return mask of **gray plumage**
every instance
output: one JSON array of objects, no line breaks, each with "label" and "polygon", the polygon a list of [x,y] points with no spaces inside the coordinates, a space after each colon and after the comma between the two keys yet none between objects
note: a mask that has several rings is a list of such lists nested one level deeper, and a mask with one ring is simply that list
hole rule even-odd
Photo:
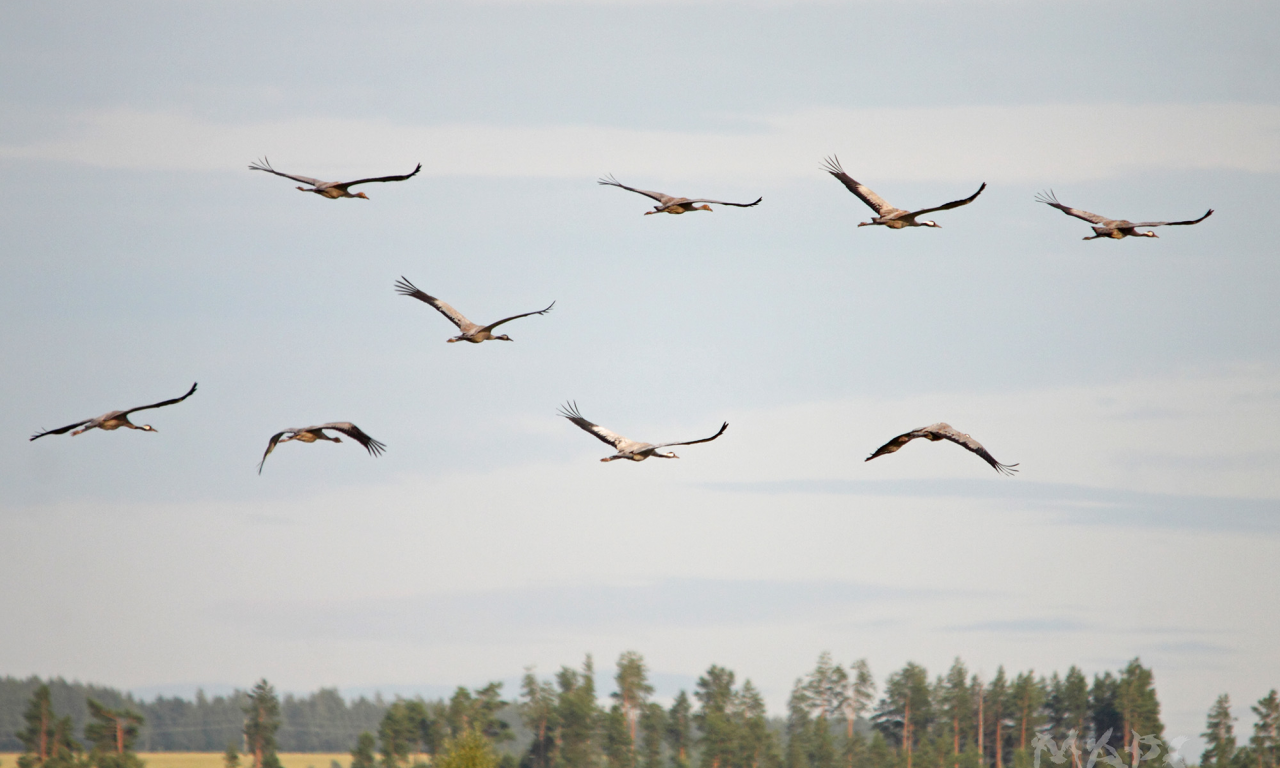
[{"label": "gray plumage", "polygon": [[180,397],[121,411],[112,411],[95,418],[85,420],[56,429],[38,433],[28,438],[33,441],[44,436],[54,434],[62,434],[74,429],[73,436],[77,435],[92,429],[111,431],[122,427],[132,429],[151,432],[159,431],[149,425],[135,425],[127,418],[130,414],[145,410],[163,407],[181,402],[187,398],[196,391],[197,383],[193,383],[189,391]]},{"label": "gray plumage", "polygon": [[1018,464],[1010,465],[1001,464],[977,441],[969,435],[958,431],[946,423],[937,423],[930,426],[922,428],[897,436],[879,448],[864,461],[869,461],[883,455],[897,451],[911,441],[918,438],[924,438],[934,442],[944,440],[959,444],[980,457],[1002,474],[1011,475],[1016,472]]},{"label": "gray plumage", "polygon": [[630,191],[649,197],[658,202],[653,211],[646,211],[644,215],[659,213],[680,214],[691,211],[712,211],[709,204],[714,204],[738,207],[752,207],[762,202],[762,196],[752,203],[736,203],[707,199],[692,199],[667,195],[660,192],[648,191],[630,187],[618,182],[611,174],[598,180],[598,184],[618,187]]},{"label": "gray plumage", "polygon": [[909,211],[892,206],[868,187],[855,180],[842,170],[837,156],[826,158],[826,165],[824,169],[842,183],[851,192],[860,199],[877,214],[871,221],[859,223],[859,227],[877,225],[885,226],[894,229],[923,226],[941,228],[936,222],[929,220],[917,220],[918,216],[928,213],[956,208],[973,202],[986,188],[985,181],[971,197],[934,207],[913,211]]},{"label": "gray plumage", "polygon": [[686,445],[708,442],[716,439],[726,431],[728,423],[724,423],[716,434],[699,440],[653,444],[631,440],[589,421],[580,415],[575,401],[561,406],[560,415],[615,449],[615,455],[599,460],[605,462],[623,459],[638,462],[650,457],[669,458],[680,458],[672,452],[660,453],[658,449],[671,446]]},{"label": "gray plumage", "polygon": [[394,284],[399,294],[412,297],[430,305],[436,309],[454,324],[461,332],[458,336],[448,339],[448,343],[463,341],[478,343],[488,340],[496,340],[513,341],[508,335],[493,335],[493,329],[513,320],[534,315],[544,315],[556,305],[554,300],[546,309],[511,316],[485,326],[480,326],[470,321],[453,307],[437,298],[429,295],[418,289],[403,276]]},{"label": "gray plumage", "polygon": [[346,182],[326,182],[313,178],[279,172],[272,168],[266,157],[250,165],[248,169],[263,171],[306,184],[310,184],[312,188],[296,187],[300,191],[311,192],[330,199],[345,198],[352,198],[369,199],[363,192],[353,193],[348,192],[349,187],[361,184],[380,182],[393,182],[406,180],[416,175],[421,169],[421,163],[409,174],[397,176],[388,176],[362,179]]},{"label": "gray plumage", "polygon": [[361,444],[371,456],[377,457],[386,449],[385,445],[369,436],[351,422],[334,422],[321,425],[302,428],[291,428],[283,430],[273,435],[258,467],[258,471],[260,475],[265,461],[278,444],[295,440],[307,443],[313,443],[319,440],[341,443],[341,438],[325,434],[324,430],[332,430],[342,432]]},{"label": "gray plumage", "polygon": [[1142,232],[1135,231],[1137,227],[1148,227],[1190,225],[1198,224],[1215,212],[1210,208],[1203,216],[1194,220],[1171,222],[1164,221],[1156,222],[1131,222],[1127,220],[1112,220],[1090,212],[1069,207],[1060,203],[1052,191],[1037,193],[1036,201],[1052,206],[1069,215],[1091,223],[1094,235],[1082,239],[1087,240],[1104,238],[1117,239],[1132,236],[1155,238],[1159,236],[1150,231]]}]

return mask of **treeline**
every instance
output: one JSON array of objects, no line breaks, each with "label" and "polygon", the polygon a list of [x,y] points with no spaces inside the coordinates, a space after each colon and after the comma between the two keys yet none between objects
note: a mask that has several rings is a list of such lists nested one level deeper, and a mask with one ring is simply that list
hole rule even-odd
[{"label": "treeline", "polygon": [[[34,677],[26,679],[0,677],[0,752],[19,752],[24,748],[17,735],[25,726],[23,716],[33,693],[42,685],[49,685],[52,709],[70,719],[70,729],[78,741],[91,718],[88,702],[90,698],[114,709],[128,709],[144,717],[137,739],[140,751],[222,751],[228,744],[241,742],[249,693],[238,690],[229,695],[209,697],[198,691],[193,701],[177,697],[160,697],[146,702],[114,689],[70,682],[57,677],[44,682]],[[281,750],[292,752],[338,752],[351,750],[361,732],[377,729],[389,705],[378,696],[372,700],[362,697],[348,702],[334,689],[324,688],[304,697],[285,695],[281,701],[281,721],[278,735]]]},{"label": "treeline", "polygon": [[[264,679],[250,692],[182,704],[221,719],[197,724],[206,732],[204,750],[226,748],[226,768],[238,768],[242,748],[254,768],[277,768],[276,749],[284,749],[289,708],[308,714],[315,729],[312,750],[351,749],[353,768],[798,768],[1140,768],[1183,768],[1178,739],[1166,742],[1152,671],[1135,658],[1122,669],[1088,677],[1074,665],[1063,674],[1008,673],[1000,666],[990,678],[972,674],[959,658],[940,676],[913,662],[889,674],[880,689],[865,659],[843,666],[826,653],[792,688],[785,717],[769,718],[760,691],[727,668],[712,664],[689,692],[681,690],[667,707],[654,701],[644,657],[628,651],[616,661],[615,691],[603,700],[598,694],[592,657],[543,679],[529,669],[516,696],[504,700],[501,682],[474,689],[459,687],[448,701],[405,700],[346,703],[332,690],[282,702]],[[95,700],[89,704],[82,749],[75,743],[72,717],[55,711],[58,698],[37,681],[14,735],[25,751],[23,768],[136,768],[127,757],[150,724],[143,709],[162,702]],[[1258,719],[1247,745],[1237,745],[1229,699],[1221,696],[1209,714],[1203,768],[1280,768],[1280,703],[1274,690],[1253,708]],[[57,763],[56,750],[63,748],[67,761]]]}]

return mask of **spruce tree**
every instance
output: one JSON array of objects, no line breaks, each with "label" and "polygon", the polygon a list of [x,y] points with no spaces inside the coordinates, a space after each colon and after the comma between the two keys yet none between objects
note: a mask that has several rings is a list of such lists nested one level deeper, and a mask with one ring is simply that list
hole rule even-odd
[{"label": "spruce tree", "polygon": [[1206,746],[1201,756],[1201,768],[1230,768],[1236,753],[1236,741],[1233,724],[1235,720],[1230,711],[1230,702],[1228,694],[1221,694],[1208,712],[1206,730],[1201,736],[1205,739]]},{"label": "spruce tree", "polygon": [[223,768],[240,768],[241,760],[240,755],[234,743],[228,743],[223,755]]},{"label": "spruce tree", "polygon": [[1008,734],[1004,729],[1005,721],[1011,712],[1009,686],[1002,664],[991,682],[987,695],[986,710],[987,720],[991,725],[991,747],[995,768],[1005,768],[1004,755],[1005,739]]},{"label": "spruce tree", "polygon": [[599,752],[595,738],[597,726],[600,716],[594,685],[594,667],[592,657],[587,654],[580,672],[564,666],[557,675],[558,694],[556,715],[559,722],[560,736],[559,759],[556,763],[566,768],[595,768]]},{"label": "spruce tree", "polygon": [[766,708],[762,697],[751,681],[746,680],[737,698],[737,705],[734,709],[739,721],[739,750],[738,765],[742,768],[780,768],[781,759],[775,736],[768,728]]},{"label": "spruce tree", "polygon": [[970,731],[973,714],[973,698],[968,686],[968,671],[960,658],[956,657],[950,669],[938,689],[939,714],[946,719],[952,742],[951,756],[954,768],[959,768],[962,743],[967,744],[968,739],[962,737]]},{"label": "spruce tree", "polygon": [[53,753],[56,720],[51,703],[51,692],[48,684],[41,684],[33,692],[28,706],[23,715],[26,727],[16,734],[25,747],[24,753],[19,759],[19,768],[27,768],[31,766],[43,766]]},{"label": "spruce tree", "polygon": [[444,740],[440,753],[433,762],[434,768],[498,768],[499,760],[489,739],[479,726],[471,726],[458,737],[451,737]]},{"label": "spruce tree", "polygon": [[690,752],[693,740],[692,729],[692,704],[687,693],[681,689],[667,713],[665,734],[666,742],[670,749],[672,768],[690,768]]},{"label": "spruce tree", "polygon": [[873,718],[874,726],[892,743],[896,742],[906,759],[906,768],[912,768],[913,751],[918,738],[926,737],[933,717],[931,692],[926,669],[910,661],[903,669],[890,675],[886,681],[884,695]]},{"label": "spruce tree", "polygon": [[272,686],[264,678],[257,683],[248,695],[248,700],[243,709],[245,715],[244,732],[247,748],[253,759],[253,768],[281,768],[277,754],[278,744],[276,734],[280,726],[280,705],[279,700]]},{"label": "spruce tree", "polygon": [[1251,709],[1256,718],[1253,735],[1250,740],[1250,746],[1256,768],[1280,768],[1280,699],[1278,699],[1276,689],[1272,689],[1267,696],[1259,700]]},{"label": "spruce tree", "polygon": [[602,732],[603,748],[608,768],[636,768],[636,755],[630,729],[629,718],[621,703],[615,703],[604,716]]}]

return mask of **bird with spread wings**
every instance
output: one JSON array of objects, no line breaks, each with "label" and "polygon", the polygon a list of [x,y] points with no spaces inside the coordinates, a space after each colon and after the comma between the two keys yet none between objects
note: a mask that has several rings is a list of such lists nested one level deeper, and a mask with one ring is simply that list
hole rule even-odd
[{"label": "bird with spread wings", "polygon": [[1093,213],[1061,204],[1052,190],[1037,194],[1036,201],[1055,207],[1068,215],[1090,222],[1095,235],[1082,239],[1087,240],[1106,238],[1113,239],[1121,239],[1132,236],[1158,238],[1157,234],[1151,231],[1139,232],[1135,230],[1139,227],[1148,227],[1190,225],[1198,224],[1215,212],[1211,208],[1199,219],[1173,222],[1162,221],[1156,222],[1140,222],[1136,223],[1125,220],[1111,220]]},{"label": "bird with spread wings", "polygon": [[463,341],[477,344],[487,340],[495,340],[514,341],[509,336],[492,334],[494,329],[508,322],[533,315],[544,315],[555,306],[555,300],[546,309],[511,316],[485,326],[480,326],[470,321],[450,305],[418,289],[403,276],[394,284],[399,294],[412,297],[430,305],[436,309],[454,324],[461,332],[458,336],[447,339],[448,343]]},{"label": "bird with spread wings", "polygon": [[347,435],[362,445],[371,456],[378,457],[387,447],[382,443],[370,437],[355,425],[349,422],[335,422],[304,428],[292,428],[283,430],[273,435],[258,467],[259,475],[267,458],[271,454],[278,444],[295,440],[307,443],[313,443],[319,440],[341,443],[341,438],[325,434],[324,430],[334,430]]},{"label": "bird with spread wings", "polygon": [[1016,472],[1017,464],[1011,465],[1001,464],[977,441],[967,434],[962,433],[945,423],[938,423],[897,436],[879,448],[864,461],[869,461],[883,455],[895,452],[911,441],[921,437],[933,442],[947,440],[957,444],[976,454],[1002,474],[1011,475]]},{"label": "bird with spread wings", "polygon": [[111,411],[98,417],[77,422],[57,429],[41,432],[29,438],[33,441],[44,436],[54,434],[62,434],[74,429],[73,436],[77,435],[92,429],[99,429],[109,431],[115,430],[121,427],[150,432],[158,432],[155,428],[148,424],[136,425],[129,421],[129,415],[136,412],[168,406],[181,402],[189,397],[196,391],[197,383],[193,383],[189,391],[185,394],[179,397],[126,410]]},{"label": "bird with spread wings", "polygon": [[598,179],[598,184],[614,186],[646,196],[658,202],[653,211],[646,211],[644,215],[660,213],[679,214],[691,211],[712,211],[709,204],[724,205],[738,207],[752,207],[762,202],[762,196],[752,203],[736,203],[707,199],[692,199],[681,197],[674,197],[660,192],[648,191],[627,186],[619,182],[611,175]]},{"label": "bird with spread wings", "polygon": [[311,185],[311,188],[297,187],[300,191],[311,192],[330,199],[347,198],[369,199],[363,192],[349,193],[349,187],[361,184],[380,182],[394,182],[406,180],[416,175],[422,167],[420,162],[413,171],[405,175],[368,178],[345,182],[327,182],[308,177],[283,173],[272,168],[266,157],[249,165],[249,169],[267,172],[302,183]]},{"label": "bird with spread wings", "polygon": [[619,435],[588,420],[581,416],[575,402],[561,406],[560,415],[615,449],[616,454],[610,457],[602,458],[600,462],[609,462],[623,459],[638,462],[650,457],[671,458],[680,458],[672,452],[660,453],[658,449],[672,446],[689,445],[713,441],[723,434],[729,425],[725,421],[718,432],[710,437],[697,440],[656,444],[634,441]]},{"label": "bird with spread wings", "polygon": [[918,216],[928,213],[956,208],[973,202],[985,189],[985,183],[970,197],[938,206],[912,211],[897,208],[891,205],[868,187],[855,180],[844,172],[836,156],[826,158],[825,170],[846,186],[847,189],[860,199],[877,214],[871,221],[859,223],[858,227],[880,225],[895,229],[922,226],[940,228],[938,224],[931,220],[917,220]]}]

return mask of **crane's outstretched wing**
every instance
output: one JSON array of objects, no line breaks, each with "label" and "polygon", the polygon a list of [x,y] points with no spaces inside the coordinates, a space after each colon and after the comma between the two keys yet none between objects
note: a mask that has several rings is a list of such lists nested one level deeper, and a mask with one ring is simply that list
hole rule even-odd
[{"label": "crane's outstretched wing", "polygon": [[598,179],[598,184],[615,186],[630,191],[647,196],[661,203],[672,198],[671,196],[658,192],[643,190],[627,186],[619,182],[611,175]]},{"label": "crane's outstretched wing", "polygon": [[434,307],[460,329],[465,332],[467,328],[476,326],[450,305],[418,289],[403,276],[394,284],[398,293],[415,298]]},{"label": "crane's outstretched wing", "polygon": [[198,382],[193,384],[186,394],[176,398],[152,404],[134,408],[121,412],[120,416],[125,416],[138,411],[163,407],[181,402],[193,394],[196,390]]},{"label": "crane's outstretched wing", "polygon": [[270,439],[269,444],[260,462],[258,469],[258,474],[260,475],[266,459],[275,448],[277,444],[284,435],[289,434],[295,434],[303,430],[287,429],[273,435]]},{"label": "crane's outstretched wing", "polygon": [[1056,208],[1071,216],[1096,224],[1104,225],[1109,221],[1113,221],[1102,216],[1089,212],[1069,207],[1064,205],[1059,202],[1051,189],[1047,192],[1041,192],[1036,195],[1035,200]]},{"label": "crane's outstretched wing", "polygon": [[1006,465],[999,462],[977,441],[967,434],[962,433],[945,423],[938,423],[925,429],[947,440],[962,446],[979,456],[999,472],[1011,476],[1016,472],[1017,464],[1011,465]]},{"label": "crane's outstretched wing", "polygon": [[383,182],[393,182],[406,180],[418,174],[422,167],[421,163],[418,163],[415,169],[408,174],[404,175],[379,177],[362,179],[354,181],[331,185],[340,188],[345,188],[356,185],[368,183]]},{"label": "crane's outstretched wing", "polygon": [[718,432],[710,437],[691,441],[662,443],[654,446],[655,449],[663,447],[698,444],[711,441],[716,439],[724,433],[728,426],[728,422],[724,422]]},{"label": "crane's outstretched wing", "polygon": [[358,442],[373,456],[378,456],[385,450],[386,446],[380,442],[370,437],[355,425],[348,422],[333,422],[308,429],[315,430],[330,429],[342,432]]},{"label": "crane's outstretched wing", "polygon": [[846,186],[851,192],[876,212],[878,216],[884,216],[901,211],[888,203],[869,188],[853,179],[844,172],[836,156],[826,158],[825,170]]},{"label": "crane's outstretched wing", "polygon": [[517,319],[533,315],[541,315],[545,314],[551,310],[556,302],[554,300],[548,307],[543,310],[520,314],[503,319],[484,327],[482,330],[491,331],[495,328],[503,324],[511,321]]},{"label": "crane's outstretched wing", "polygon": [[912,431],[895,437],[877,449],[868,457],[863,461],[869,461],[883,455],[895,452],[911,441],[925,436],[927,428]]},{"label": "crane's outstretched wing", "polygon": [[603,442],[610,445],[616,449],[631,441],[611,431],[589,421],[580,415],[575,402],[564,404],[558,413],[582,429],[593,435]]},{"label": "crane's outstretched wing", "polygon": [[911,217],[942,210],[947,210],[967,205],[977,198],[985,189],[986,185],[985,181],[974,194],[964,199],[953,201],[943,205],[914,211],[909,214]]},{"label": "crane's outstretched wing", "polygon": [[249,165],[249,169],[264,171],[296,181],[318,187],[325,185],[327,183],[314,178],[288,174],[277,171],[271,167],[268,160],[264,158]]},{"label": "crane's outstretched wing", "polygon": [[34,440],[47,435],[56,434],[62,434],[93,421],[95,419],[88,419],[83,421],[68,425],[61,428],[46,431],[35,434],[28,439],[33,442]]},{"label": "crane's outstretched wing", "polygon": [[1193,225],[1199,223],[1214,213],[1214,209],[1209,209],[1203,216],[1197,219],[1193,220],[1174,222],[1147,222],[1135,223],[1130,226],[1134,227],[1149,227],[1164,226]]},{"label": "crane's outstretched wing", "polygon": [[[735,203],[709,199],[687,199],[679,201],[680,205],[701,203],[725,205],[739,207],[752,207],[759,204],[762,200],[762,196],[756,200],[750,203]],[[665,208],[671,206],[663,206]]]}]

